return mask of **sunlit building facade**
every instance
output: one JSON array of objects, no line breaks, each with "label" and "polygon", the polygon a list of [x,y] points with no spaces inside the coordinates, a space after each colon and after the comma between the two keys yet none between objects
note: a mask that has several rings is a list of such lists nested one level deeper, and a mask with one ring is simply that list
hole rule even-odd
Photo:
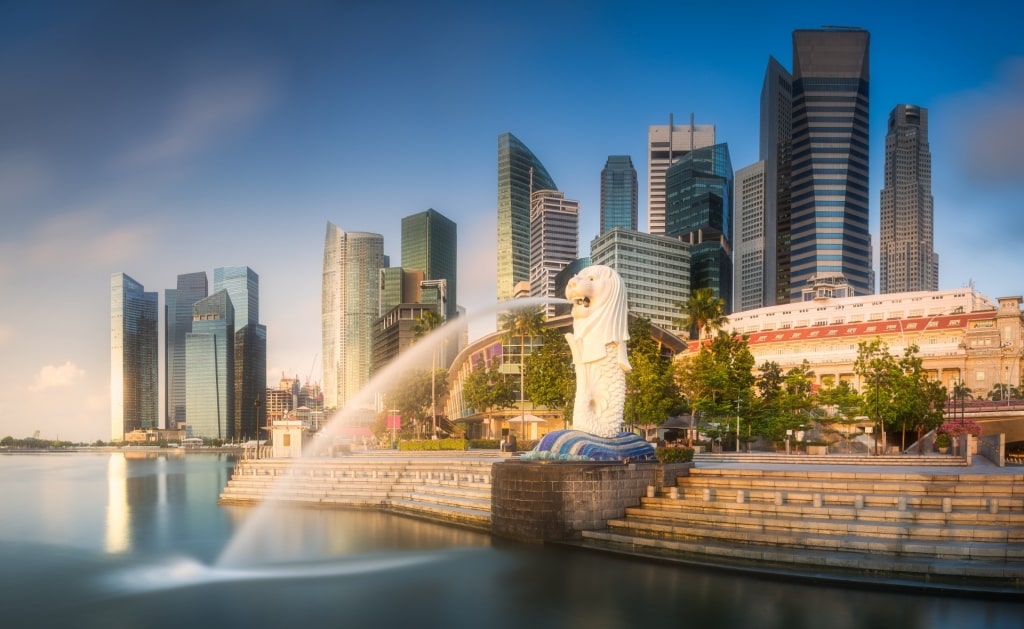
[{"label": "sunlit building facade", "polygon": [[158,292],[146,292],[143,285],[124,273],[114,273],[110,281],[110,333],[111,441],[123,442],[127,433],[143,430],[148,431],[158,428],[159,383],[158,378],[159,343],[158,320]]},{"label": "sunlit building facade", "polygon": [[[579,224],[579,201],[565,198],[564,193],[551,190],[538,190],[533,193],[531,215],[530,264],[530,296],[535,297],[559,297],[556,293],[556,277],[560,271],[578,257]],[[548,317],[554,315],[554,304],[546,304],[545,310]]]},{"label": "sunlit building facade", "polygon": [[768,243],[776,241],[770,234],[775,228],[769,226],[767,210],[766,162],[760,161],[736,171],[735,177],[734,206],[735,213],[734,226],[736,232],[733,259],[733,311],[740,311],[763,307],[774,303],[773,289],[769,287],[769,280],[774,277],[772,265],[774,246]]},{"label": "sunlit building facade", "polygon": [[666,185],[665,181],[667,169],[684,155],[695,149],[715,145],[715,125],[695,124],[692,114],[689,125],[675,125],[673,117],[670,113],[668,125],[651,125],[648,129],[648,135],[647,230],[650,234],[666,235]]}]

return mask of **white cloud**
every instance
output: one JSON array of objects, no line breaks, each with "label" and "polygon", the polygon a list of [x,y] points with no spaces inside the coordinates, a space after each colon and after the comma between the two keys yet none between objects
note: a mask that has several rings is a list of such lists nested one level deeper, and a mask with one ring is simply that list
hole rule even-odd
[{"label": "white cloud", "polygon": [[62,365],[47,365],[41,368],[35,376],[34,384],[30,387],[31,391],[38,392],[50,389],[67,387],[82,379],[86,376],[86,372],[71,361],[67,361]]},{"label": "white cloud", "polygon": [[121,166],[144,166],[171,162],[189,157],[223,140],[225,136],[245,125],[267,109],[277,95],[276,82],[273,73],[256,71],[227,77],[217,77],[193,84],[183,91],[169,118],[155,136],[125,153],[117,162]]}]

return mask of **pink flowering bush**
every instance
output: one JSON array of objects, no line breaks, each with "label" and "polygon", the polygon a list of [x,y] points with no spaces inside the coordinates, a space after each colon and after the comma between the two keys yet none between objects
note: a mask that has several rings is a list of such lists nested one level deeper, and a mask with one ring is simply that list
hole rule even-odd
[{"label": "pink flowering bush", "polygon": [[966,434],[970,434],[976,438],[981,436],[982,432],[981,426],[973,420],[961,419],[955,419],[942,424],[938,429],[938,432],[947,434],[955,438]]}]

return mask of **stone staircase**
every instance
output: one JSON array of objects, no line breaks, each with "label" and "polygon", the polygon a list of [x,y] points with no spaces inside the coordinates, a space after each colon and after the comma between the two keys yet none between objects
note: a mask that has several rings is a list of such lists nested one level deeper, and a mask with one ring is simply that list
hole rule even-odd
[{"label": "stone staircase", "polygon": [[698,464],[748,463],[769,464],[838,465],[867,465],[891,467],[927,466],[931,467],[936,466],[948,467],[955,466],[968,466],[972,463],[965,457],[945,455],[892,454],[875,456],[862,454],[809,454],[753,453],[700,453],[694,455],[694,462]]},{"label": "stone staircase", "polygon": [[706,468],[697,467],[686,477],[679,477],[677,487],[664,487],[659,495],[642,498],[640,506],[628,509],[624,518],[609,520],[607,529],[582,532],[584,546],[698,563],[730,566],[750,570],[776,571],[818,579],[848,579],[859,575],[877,580],[881,576],[930,587],[952,586],[1024,594],[1024,474],[944,473],[867,468],[833,470]]},{"label": "stone staircase", "polygon": [[271,459],[249,459],[240,461],[220,497],[220,504],[252,504],[264,501],[275,501],[320,506],[382,509],[489,531],[491,524],[491,467],[499,456],[445,458],[436,454],[412,455],[397,456],[356,455],[336,458]]}]

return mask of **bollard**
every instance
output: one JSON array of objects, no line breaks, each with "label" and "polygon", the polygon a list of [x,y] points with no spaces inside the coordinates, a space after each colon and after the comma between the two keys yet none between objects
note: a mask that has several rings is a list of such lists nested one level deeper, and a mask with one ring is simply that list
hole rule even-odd
[{"label": "bollard", "polygon": [[999,500],[996,498],[989,498],[988,510],[990,514],[997,514],[999,510]]},{"label": "bollard", "polygon": [[679,498],[679,492],[678,487],[671,487],[670,490],[670,498],[674,500]]},{"label": "bollard", "polygon": [[947,498],[943,498],[942,503],[942,513],[952,513],[952,502],[951,498]]},{"label": "bollard", "polygon": [[908,502],[906,496],[899,496],[897,506],[899,512],[907,511]]},{"label": "bollard", "polygon": [[855,497],[854,504],[855,509],[864,509],[864,495],[859,495]]},{"label": "bollard", "polygon": [[713,499],[712,496],[712,490],[709,488],[705,488],[702,493],[703,495],[703,500],[706,501],[710,501]]},{"label": "bollard", "polygon": [[785,493],[780,491],[775,493],[774,504],[778,506],[779,505],[783,505],[785,502]]},{"label": "bollard", "polygon": [[823,499],[821,493],[817,493],[813,495],[813,506],[816,508],[821,508],[823,504]]},{"label": "bollard", "polygon": [[655,487],[650,485],[648,485],[646,489],[646,494],[648,498],[654,498],[655,496]]},{"label": "bollard", "polygon": [[746,501],[746,492],[743,490],[737,490],[736,497],[736,502],[739,504],[744,504]]}]

